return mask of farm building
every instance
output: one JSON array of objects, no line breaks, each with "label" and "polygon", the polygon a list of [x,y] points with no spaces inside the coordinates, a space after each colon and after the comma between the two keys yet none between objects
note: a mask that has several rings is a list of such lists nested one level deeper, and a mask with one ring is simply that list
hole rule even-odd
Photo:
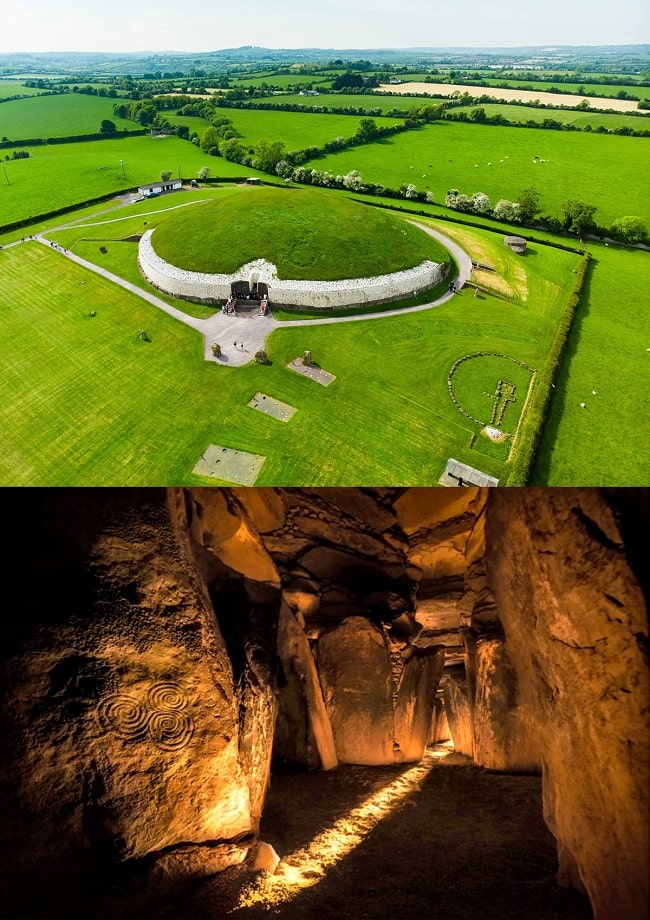
[{"label": "farm building", "polygon": [[138,187],[139,194],[144,197],[150,197],[150,196],[181,189],[182,187],[182,179],[180,178],[166,180],[162,180],[141,186]]}]

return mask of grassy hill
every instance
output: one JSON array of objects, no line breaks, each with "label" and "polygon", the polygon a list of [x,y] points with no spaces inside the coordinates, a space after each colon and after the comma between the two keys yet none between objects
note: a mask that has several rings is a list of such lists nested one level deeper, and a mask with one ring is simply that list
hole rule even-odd
[{"label": "grassy hill", "polygon": [[448,255],[438,244],[420,230],[391,213],[368,207],[339,195],[307,189],[248,188],[241,194],[174,212],[157,228],[152,241],[158,255],[180,268],[201,272],[233,272],[242,265],[257,258],[265,258],[276,265],[280,278],[326,280],[371,276],[413,267],[426,259],[438,262],[448,261]]}]

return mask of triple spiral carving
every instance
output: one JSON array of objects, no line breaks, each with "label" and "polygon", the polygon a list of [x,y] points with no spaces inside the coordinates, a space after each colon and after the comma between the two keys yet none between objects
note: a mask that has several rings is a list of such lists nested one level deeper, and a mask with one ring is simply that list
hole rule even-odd
[{"label": "triple spiral carving", "polygon": [[106,731],[113,731],[121,740],[132,741],[146,739],[163,751],[177,751],[189,744],[195,729],[194,723],[191,717],[186,711],[188,699],[181,685],[172,681],[161,681],[152,684],[147,693],[146,704],[125,693],[112,694],[101,701],[98,710],[99,722]]}]

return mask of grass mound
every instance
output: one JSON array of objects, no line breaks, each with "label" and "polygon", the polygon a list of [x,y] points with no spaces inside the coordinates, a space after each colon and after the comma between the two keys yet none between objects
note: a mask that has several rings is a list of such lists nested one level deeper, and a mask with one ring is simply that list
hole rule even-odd
[{"label": "grass mound", "polygon": [[334,280],[371,276],[411,268],[426,259],[444,263],[448,258],[446,251],[422,231],[390,213],[372,208],[342,196],[306,189],[249,188],[238,194],[182,210],[167,218],[156,230],[153,241],[157,254],[167,261],[183,269],[202,272],[234,272],[243,264],[262,257],[276,265],[279,277],[287,279]]}]

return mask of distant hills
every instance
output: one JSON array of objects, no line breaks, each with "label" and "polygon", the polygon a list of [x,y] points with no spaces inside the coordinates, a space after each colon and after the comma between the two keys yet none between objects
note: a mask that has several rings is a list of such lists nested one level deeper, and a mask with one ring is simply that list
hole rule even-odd
[{"label": "distant hills", "polygon": [[602,69],[604,65],[613,70],[631,71],[650,69],[650,44],[604,46],[531,46],[511,48],[469,47],[424,47],[369,49],[331,49],[323,48],[273,49],[249,45],[206,52],[140,52],[136,53],[66,52],[0,54],[0,76],[28,73],[76,73],[104,75],[139,74],[155,71],[180,74],[196,68],[211,72],[248,65],[266,65],[270,67],[318,65],[336,62],[339,66],[366,60],[377,66],[401,64],[410,66],[443,64],[470,67],[523,65],[578,69]]}]

